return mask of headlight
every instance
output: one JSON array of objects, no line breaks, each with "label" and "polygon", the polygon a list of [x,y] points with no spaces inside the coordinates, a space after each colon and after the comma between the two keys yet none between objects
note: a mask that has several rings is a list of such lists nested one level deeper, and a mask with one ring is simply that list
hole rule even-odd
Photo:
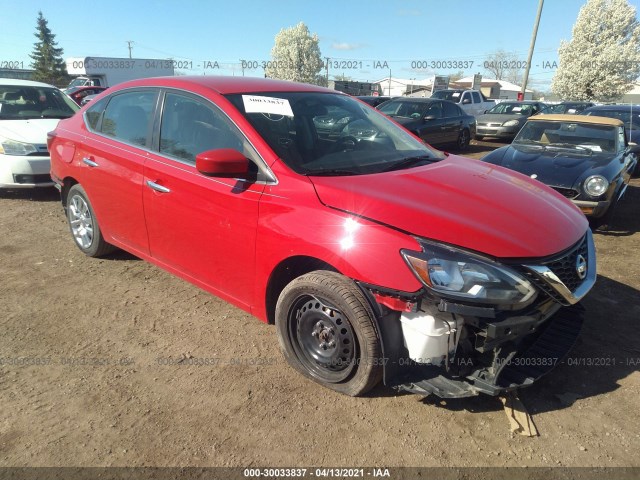
[{"label": "headlight", "polygon": [[606,192],[609,186],[609,182],[603,176],[599,175],[594,175],[587,178],[584,183],[584,189],[587,194],[591,196],[596,197],[600,196]]},{"label": "headlight", "polygon": [[25,143],[0,137],[0,154],[13,155],[18,155],[22,156],[37,152],[36,148],[33,144]]},{"label": "headlight", "polygon": [[504,126],[508,127],[511,126],[515,126],[519,125],[519,121],[517,120],[509,120],[505,122],[501,125]]},{"label": "headlight", "polygon": [[443,297],[465,302],[497,305],[506,308],[522,308],[531,303],[538,293],[535,287],[526,279],[516,272],[491,260],[452,247],[439,245],[430,242],[420,241],[423,247],[423,252],[405,250],[401,252],[412,271],[426,287]]}]

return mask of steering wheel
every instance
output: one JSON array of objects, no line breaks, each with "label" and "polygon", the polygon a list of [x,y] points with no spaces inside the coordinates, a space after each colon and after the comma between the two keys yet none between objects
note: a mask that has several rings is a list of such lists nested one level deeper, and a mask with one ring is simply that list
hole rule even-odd
[{"label": "steering wheel", "polygon": [[339,138],[336,142],[332,149],[332,152],[345,151],[350,151],[358,149],[358,141],[355,136],[347,135]]}]

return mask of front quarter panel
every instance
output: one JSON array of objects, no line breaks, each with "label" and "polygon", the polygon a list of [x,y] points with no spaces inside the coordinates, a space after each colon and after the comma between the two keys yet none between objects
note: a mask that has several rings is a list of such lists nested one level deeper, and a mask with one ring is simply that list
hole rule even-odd
[{"label": "front quarter panel", "polygon": [[421,250],[419,244],[410,235],[354,215],[327,207],[320,202],[310,181],[305,177],[280,172],[278,185],[268,186],[261,199],[256,250],[257,274],[256,279],[257,283],[254,315],[262,319],[266,319],[265,294],[270,275],[279,264],[290,257],[299,256],[311,257],[325,262],[347,277],[370,284],[408,292],[418,291],[422,286],[406,265],[400,254],[401,249]]}]

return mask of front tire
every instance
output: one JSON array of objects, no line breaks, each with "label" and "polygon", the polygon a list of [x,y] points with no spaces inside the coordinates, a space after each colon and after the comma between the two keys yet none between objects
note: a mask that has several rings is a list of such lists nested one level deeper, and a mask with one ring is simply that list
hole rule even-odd
[{"label": "front tire", "polygon": [[467,149],[469,145],[471,137],[470,136],[470,131],[465,128],[460,131],[456,144],[456,146],[459,151],[463,151]]},{"label": "front tire", "polygon": [[281,292],[276,307],[276,325],[279,342],[284,356],[290,365],[305,376],[326,387],[350,396],[363,395],[381,380],[383,362],[380,342],[373,318],[374,314],[363,294],[351,280],[335,272],[315,271],[296,278]]},{"label": "front tire", "polygon": [[88,256],[93,257],[98,257],[114,251],[115,247],[107,243],[104,239],[94,212],[92,207],[84,190],[78,183],[70,188],[67,196],[66,205],[66,212],[70,230],[76,244],[80,250]]}]

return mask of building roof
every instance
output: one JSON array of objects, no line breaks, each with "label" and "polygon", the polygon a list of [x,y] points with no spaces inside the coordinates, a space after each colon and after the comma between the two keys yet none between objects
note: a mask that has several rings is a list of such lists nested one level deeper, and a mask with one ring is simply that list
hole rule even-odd
[{"label": "building roof", "polygon": [[[501,90],[508,91],[521,91],[521,87],[513,83],[506,81],[502,80],[490,79],[484,79],[481,83],[481,87],[489,86],[493,86],[500,85]],[[473,85],[473,77],[465,77],[455,82],[458,84],[464,84]],[[526,89],[526,92],[534,93],[532,89]]]}]

